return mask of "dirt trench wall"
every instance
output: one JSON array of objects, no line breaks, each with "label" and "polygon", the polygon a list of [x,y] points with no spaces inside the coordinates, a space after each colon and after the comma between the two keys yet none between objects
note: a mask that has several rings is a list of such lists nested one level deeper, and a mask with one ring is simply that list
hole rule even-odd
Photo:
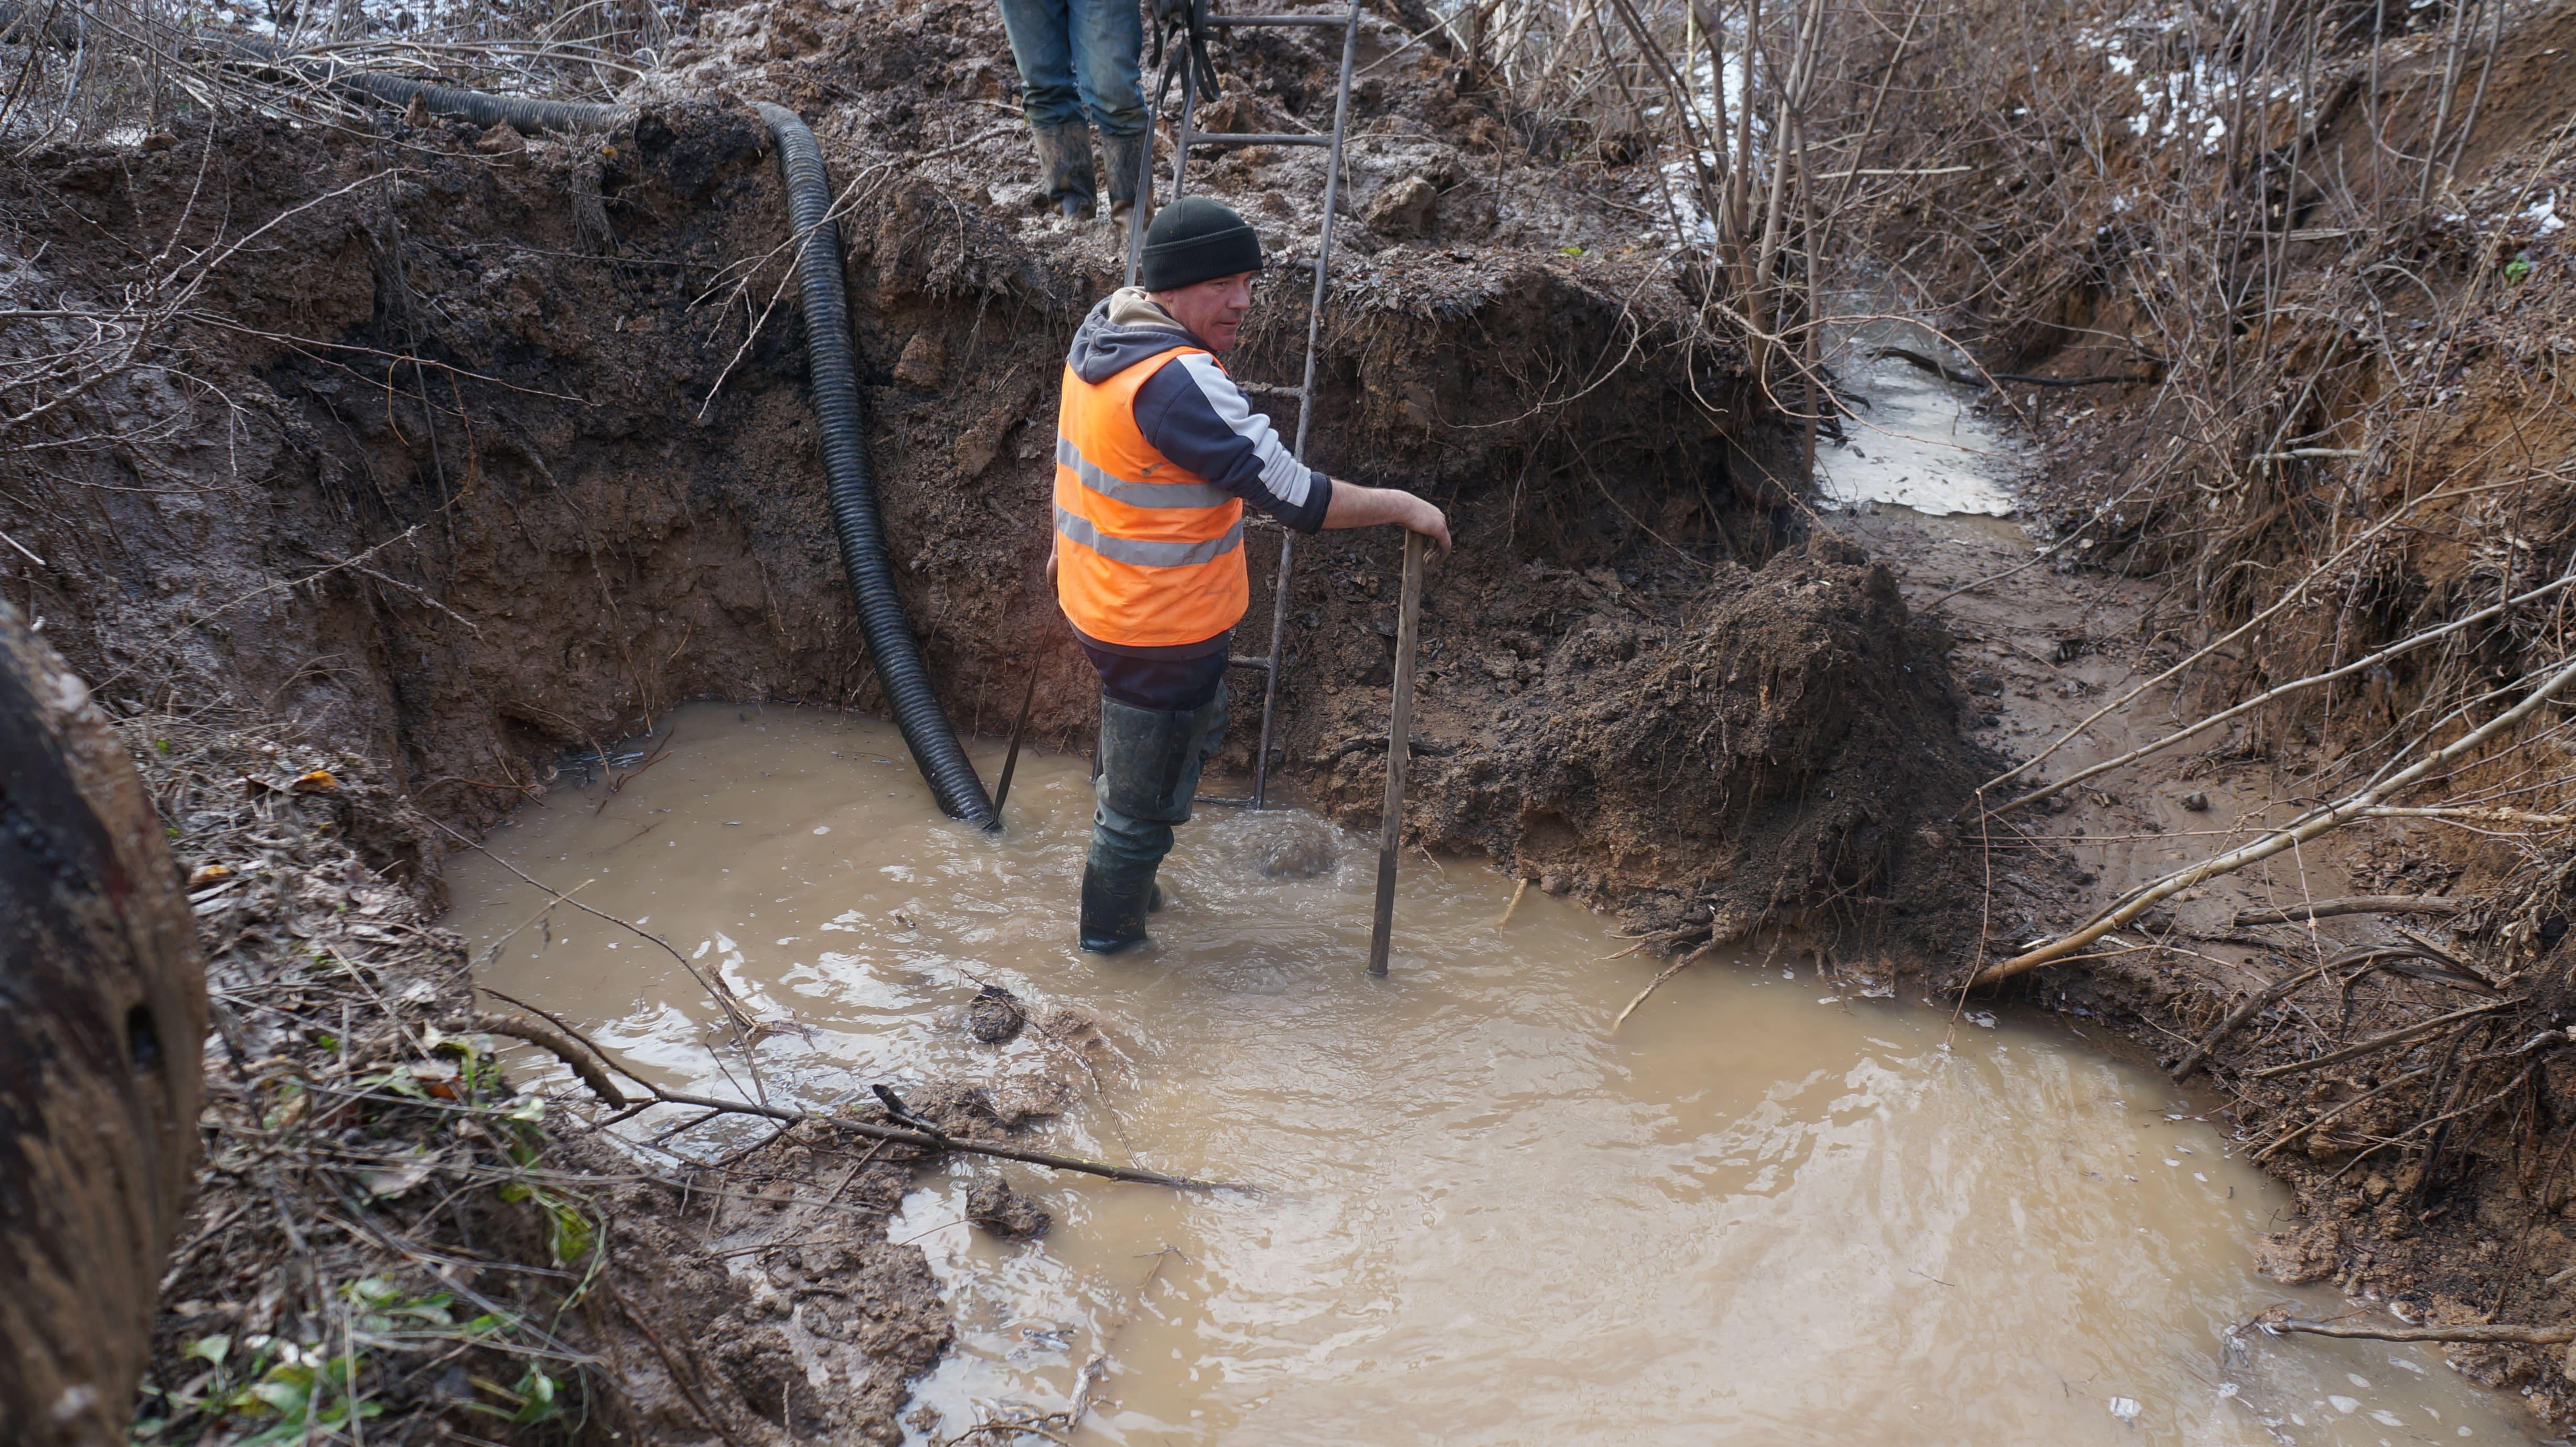
[{"label": "dirt trench wall", "polygon": [[[171,365],[110,377],[64,411],[46,450],[13,458],[0,527],[45,564],[12,553],[4,586],[119,707],[227,707],[294,718],[337,747],[400,763],[400,782],[437,812],[485,820],[539,781],[537,765],[566,746],[620,736],[685,697],[758,697],[877,707],[827,523],[791,291],[782,295],[784,215],[761,131],[735,106],[664,106],[616,138],[526,144],[439,124],[366,137],[247,122],[158,151],[41,150],[6,205],[17,295],[62,291],[102,309],[152,267],[197,287],[186,314],[163,322]],[[1423,487],[1454,507],[1472,572],[1611,561],[1644,545],[1706,569],[1773,531],[1726,479],[1720,414],[1705,402],[1725,361],[1664,342],[1614,263],[1504,251],[1363,263],[1328,332],[1316,451],[1337,472]],[[959,727],[996,729],[1030,655],[1044,659],[1038,736],[1070,745],[1089,727],[1093,684],[1039,587],[1054,383],[1072,324],[1114,280],[1109,246],[1031,251],[996,217],[843,137],[829,141],[835,179],[853,194],[845,226],[878,477],[910,612]],[[1302,330],[1303,299],[1281,290],[1269,297],[1243,365],[1268,367]],[[1293,627],[1326,635],[1354,625],[1328,587],[1310,581]],[[216,249],[266,226],[216,269],[148,261],[161,238]],[[1330,683],[1291,674],[1292,718]],[[419,843],[384,840],[395,863]]]}]

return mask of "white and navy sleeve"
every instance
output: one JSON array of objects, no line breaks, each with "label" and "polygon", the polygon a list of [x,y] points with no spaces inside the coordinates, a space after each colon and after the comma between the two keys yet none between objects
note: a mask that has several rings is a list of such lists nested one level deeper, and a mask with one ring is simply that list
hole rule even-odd
[{"label": "white and navy sleeve", "polygon": [[1133,404],[1135,421],[1147,442],[1169,459],[1299,532],[1320,531],[1330,496],[1331,479],[1295,458],[1265,416],[1252,411],[1245,396],[1208,354],[1187,352],[1162,367],[1137,390]]}]

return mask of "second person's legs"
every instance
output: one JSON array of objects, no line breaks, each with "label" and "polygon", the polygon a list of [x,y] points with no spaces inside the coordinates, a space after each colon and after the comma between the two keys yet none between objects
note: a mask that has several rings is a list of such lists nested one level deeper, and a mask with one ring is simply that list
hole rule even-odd
[{"label": "second person's legs", "polygon": [[1068,28],[1073,68],[1084,109],[1099,132],[1106,168],[1112,219],[1124,221],[1128,206],[1138,197],[1150,153],[1150,120],[1141,90],[1142,24],[1137,0],[1069,0]]},{"label": "second person's legs", "polygon": [[1083,87],[1077,80],[1079,40],[1075,30],[1077,10],[1087,0],[1000,0],[1003,21],[1022,83],[1023,106],[1040,156],[1044,191],[1068,217],[1088,214],[1094,206],[1094,175],[1089,129],[1085,122]]}]

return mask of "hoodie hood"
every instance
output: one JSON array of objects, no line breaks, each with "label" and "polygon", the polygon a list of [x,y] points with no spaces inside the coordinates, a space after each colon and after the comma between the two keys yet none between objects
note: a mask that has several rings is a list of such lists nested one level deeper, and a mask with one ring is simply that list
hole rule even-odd
[{"label": "hoodie hood", "polygon": [[1123,287],[1096,305],[1079,325],[1065,361],[1082,381],[1095,385],[1152,356],[1180,345],[1204,349],[1206,344],[1183,327],[1141,287]]}]

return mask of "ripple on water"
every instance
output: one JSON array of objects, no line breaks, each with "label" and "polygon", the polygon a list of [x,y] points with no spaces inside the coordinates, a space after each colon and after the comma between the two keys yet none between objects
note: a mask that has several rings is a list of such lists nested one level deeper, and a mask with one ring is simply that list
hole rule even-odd
[{"label": "ripple on water", "polygon": [[[916,1238],[951,1291],[962,1340],[921,1391],[952,1433],[995,1412],[1060,1410],[1095,1357],[1107,1367],[1083,1436],[1103,1442],[2373,1443],[2523,1436],[2509,1404],[2461,1382],[2427,1349],[2226,1335],[2269,1303],[2335,1304],[2253,1276],[2245,1244],[2292,1208],[2165,1084],[2033,1023],[1949,1032],[1943,1014],[1851,997],[1810,969],[1702,967],[1677,976],[1614,1035],[1610,1022],[1658,967],[1581,911],[1534,893],[1500,929],[1508,882],[1471,861],[1406,862],[1393,978],[1363,977],[1374,846],[1304,815],[1212,813],[1183,829],[1152,951],[1103,961],[1070,948],[1089,797],[1081,760],[1023,756],[1007,834],[986,838],[936,817],[890,726],[799,710],[684,709],[668,758],[609,798],[561,788],[493,840],[532,873],[662,933],[769,1010],[817,1027],[758,1046],[771,1090],[829,1102],[875,1081],[1014,1080],[1047,1062],[1037,1031],[995,1048],[971,1040],[964,1011],[983,982],[1089,1013],[1111,1041],[1105,1091],[1045,1129],[1049,1146],[1272,1186],[1264,1197],[1189,1197],[1009,1168],[1057,1221],[1043,1242],[999,1243],[960,1224],[984,1163],[925,1173],[891,1233]],[[702,1045],[709,1010],[677,964],[562,914],[512,940],[485,974],[697,1090],[727,1089]],[[523,921],[542,900],[483,860],[454,866],[455,926],[480,945]]]}]

